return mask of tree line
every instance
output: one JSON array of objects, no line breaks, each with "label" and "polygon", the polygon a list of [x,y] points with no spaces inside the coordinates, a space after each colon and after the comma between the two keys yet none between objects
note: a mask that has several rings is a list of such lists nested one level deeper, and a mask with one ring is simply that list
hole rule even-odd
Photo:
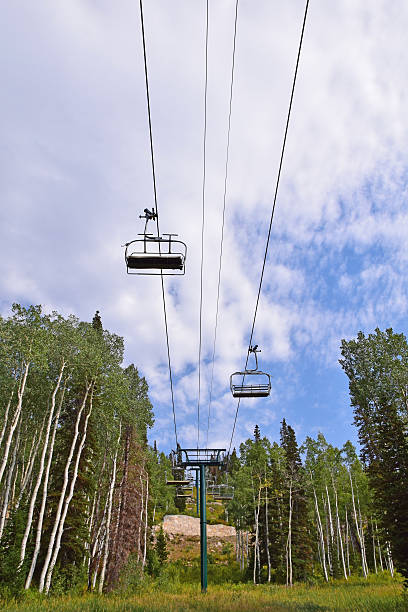
[{"label": "tree line", "polygon": [[[0,317],[0,587],[11,592],[32,588],[44,592],[87,584],[89,590],[103,592],[116,588],[129,564],[154,575],[165,561],[163,532],[154,546],[151,527],[166,514],[185,510],[185,500],[177,498],[175,489],[165,485],[172,472],[172,458],[147,445],[147,431],[153,424],[153,408],[148,395],[148,384],[133,364],[123,368],[124,339],[104,329],[98,310],[91,322],[42,311],[40,306],[13,305],[10,317]],[[340,448],[330,445],[320,433],[315,440],[309,436],[299,448],[293,428],[282,419],[279,444],[261,436],[259,428],[228,458],[228,472],[214,474],[219,481],[235,486],[234,499],[225,504],[228,518],[237,528],[236,557],[246,579],[257,582],[280,582],[290,585],[297,581],[324,580],[386,570],[394,574],[394,564],[404,575],[408,575],[408,444],[407,440],[408,346],[404,335],[378,331],[343,343],[341,364],[349,379],[351,400],[361,445],[361,458],[350,441]]]}]

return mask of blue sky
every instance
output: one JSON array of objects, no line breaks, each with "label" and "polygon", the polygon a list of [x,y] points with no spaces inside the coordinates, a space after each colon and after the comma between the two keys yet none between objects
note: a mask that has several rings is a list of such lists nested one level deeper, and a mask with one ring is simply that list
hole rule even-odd
[{"label": "blue sky", "polygon": [[[234,445],[246,438],[258,422],[262,433],[278,440],[281,417],[294,426],[300,442],[321,430],[330,442],[340,445],[348,438],[356,440],[345,377],[338,364],[340,339],[386,327],[407,333],[408,212],[407,207],[407,91],[403,76],[408,73],[405,39],[408,26],[408,5],[402,0],[343,0],[337,3],[311,0],[264,284],[254,338],[261,348],[260,365],[272,375],[272,394],[268,400],[242,401]],[[151,435],[164,450],[174,446],[160,284],[159,279],[126,276],[121,246],[142,231],[137,215],[153,202],[138,3],[76,0],[64,3],[16,1],[3,6],[3,33],[0,42],[1,113],[0,176],[0,307],[6,316],[12,302],[35,303],[89,320],[99,308],[105,327],[125,337],[127,362],[134,362],[148,379],[157,420]],[[240,0],[221,297],[209,444],[228,445],[236,405],[229,393],[229,374],[244,366],[274,188],[304,6],[303,1]],[[197,375],[202,157],[205,3],[197,0],[145,0],[145,16],[161,231],[178,233],[188,246],[186,277],[166,280],[171,352],[175,378],[176,414],[181,445],[189,446],[197,440]],[[202,440],[206,430],[222,207],[234,1],[210,1],[207,178],[204,277]]]}]

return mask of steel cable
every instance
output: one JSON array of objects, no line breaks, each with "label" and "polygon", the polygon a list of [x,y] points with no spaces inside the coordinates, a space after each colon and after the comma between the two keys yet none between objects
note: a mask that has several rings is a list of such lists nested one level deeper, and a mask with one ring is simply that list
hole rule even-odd
[{"label": "steel cable", "polygon": [[[141,27],[143,50],[146,94],[148,118],[150,146],[152,174],[155,209],[156,212],[157,236],[160,237],[158,210],[158,204],[155,167],[152,126],[150,100],[149,86],[147,62],[146,46],[142,0],[140,0],[140,11]],[[176,420],[174,396],[172,371],[170,353],[170,349],[168,329],[167,313],[163,274],[161,270],[161,283],[163,306],[164,317],[166,337],[167,352],[169,375],[171,393],[172,407],[176,448],[178,448],[178,441]]]},{"label": "steel cable", "polygon": [[[247,367],[250,350],[252,343],[256,319],[262,287],[265,268],[269,246],[272,226],[277,198],[285,149],[295,89],[302,46],[307,16],[309,4],[309,0],[306,0],[305,8],[299,44],[295,69],[292,86],[289,105],[286,122],[282,147],[274,195],[265,249],[259,285],[254,314],[246,360],[245,371]],[[240,399],[239,397],[237,405],[233,426],[228,453],[229,458],[237,421],[240,404]]]},{"label": "steel cable", "polygon": [[229,159],[229,158],[231,123],[232,109],[233,91],[235,64],[236,40],[238,12],[238,4],[239,0],[236,0],[235,9],[233,43],[232,60],[230,89],[228,122],[227,137],[226,156],[224,182],[222,221],[218,275],[215,324],[212,357],[212,367],[210,385],[208,412],[207,432],[206,439],[206,445],[208,448],[208,443],[210,416],[212,400],[213,383],[217,333],[218,326],[219,306],[220,290],[222,266],[224,232],[226,203]]},{"label": "steel cable", "polygon": [[207,126],[207,98],[208,76],[208,36],[209,14],[209,0],[206,0],[206,18],[205,41],[205,72],[204,95],[204,121],[203,144],[203,170],[202,193],[202,213],[201,236],[201,253],[200,276],[200,290],[199,313],[199,337],[198,360],[198,390],[197,413],[197,448],[199,448],[200,434],[200,413],[201,391],[201,365],[202,343],[202,317],[203,295],[203,278],[204,256],[204,240],[205,218],[205,197],[206,175],[206,148]]}]

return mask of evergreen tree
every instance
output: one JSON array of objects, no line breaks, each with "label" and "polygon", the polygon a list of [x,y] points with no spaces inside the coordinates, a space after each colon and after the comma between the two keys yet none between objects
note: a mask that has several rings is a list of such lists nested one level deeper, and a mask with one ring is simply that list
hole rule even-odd
[{"label": "evergreen tree", "polygon": [[92,326],[97,332],[101,333],[103,332],[103,328],[101,318],[98,310],[97,310],[93,318],[92,322]]},{"label": "evergreen tree", "polygon": [[156,551],[159,563],[161,566],[167,561],[168,555],[167,546],[167,542],[165,534],[162,526],[161,526],[157,536],[155,549]]},{"label": "evergreen tree", "polygon": [[285,454],[286,480],[286,490],[285,495],[288,518],[288,537],[287,548],[291,547],[291,562],[293,566],[293,576],[291,572],[289,582],[291,585],[293,580],[305,580],[310,573],[312,564],[312,549],[310,539],[308,508],[305,487],[305,476],[295,433],[292,427],[283,419],[281,429],[281,445]]},{"label": "evergreen tree", "polygon": [[375,492],[375,501],[379,523],[392,544],[392,552],[399,570],[408,578],[408,443],[407,429],[408,345],[405,335],[394,333],[391,328],[383,332],[376,328],[375,333],[366,336],[360,331],[356,339],[348,341],[343,340],[341,346],[342,358],[340,362],[349,380],[350,399],[354,410],[354,419],[359,432],[362,460],[366,464],[371,486]]},{"label": "evergreen tree", "polygon": [[260,429],[258,425],[256,423],[254,430],[254,440],[256,443],[260,441],[261,438],[260,433]]}]

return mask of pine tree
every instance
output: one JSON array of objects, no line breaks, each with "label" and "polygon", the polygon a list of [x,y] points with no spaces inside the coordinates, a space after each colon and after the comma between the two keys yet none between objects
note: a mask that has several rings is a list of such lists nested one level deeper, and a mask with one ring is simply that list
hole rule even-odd
[{"label": "pine tree", "polygon": [[156,551],[159,563],[161,566],[166,562],[168,557],[167,542],[165,534],[162,526],[161,526],[157,536],[155,549]]},{"label": "pine tree", "polygon": [[260,441],[261,437],[260,433],[260,429],[258,425],[256,423],[254,430],[254,440],[257,444]]},{"label": "pine tree", "polygon": [[286,473],[286,503],[288,515],[288,536],[287,547],[289,560],[288,567],[287,583],[292,584],[294,580],[305,580],[311,571],[312,557],[307,501],[305,489],[305,477],[295,433],[292,427],[283,419],[281,430],[281,445],[285,453]]},{"label": "pine tree", "polygon": [[93,318],[92,323],[92,327],[101,334],[103,332],[103,328],[101,318],[98,310],[97,310]]}]

